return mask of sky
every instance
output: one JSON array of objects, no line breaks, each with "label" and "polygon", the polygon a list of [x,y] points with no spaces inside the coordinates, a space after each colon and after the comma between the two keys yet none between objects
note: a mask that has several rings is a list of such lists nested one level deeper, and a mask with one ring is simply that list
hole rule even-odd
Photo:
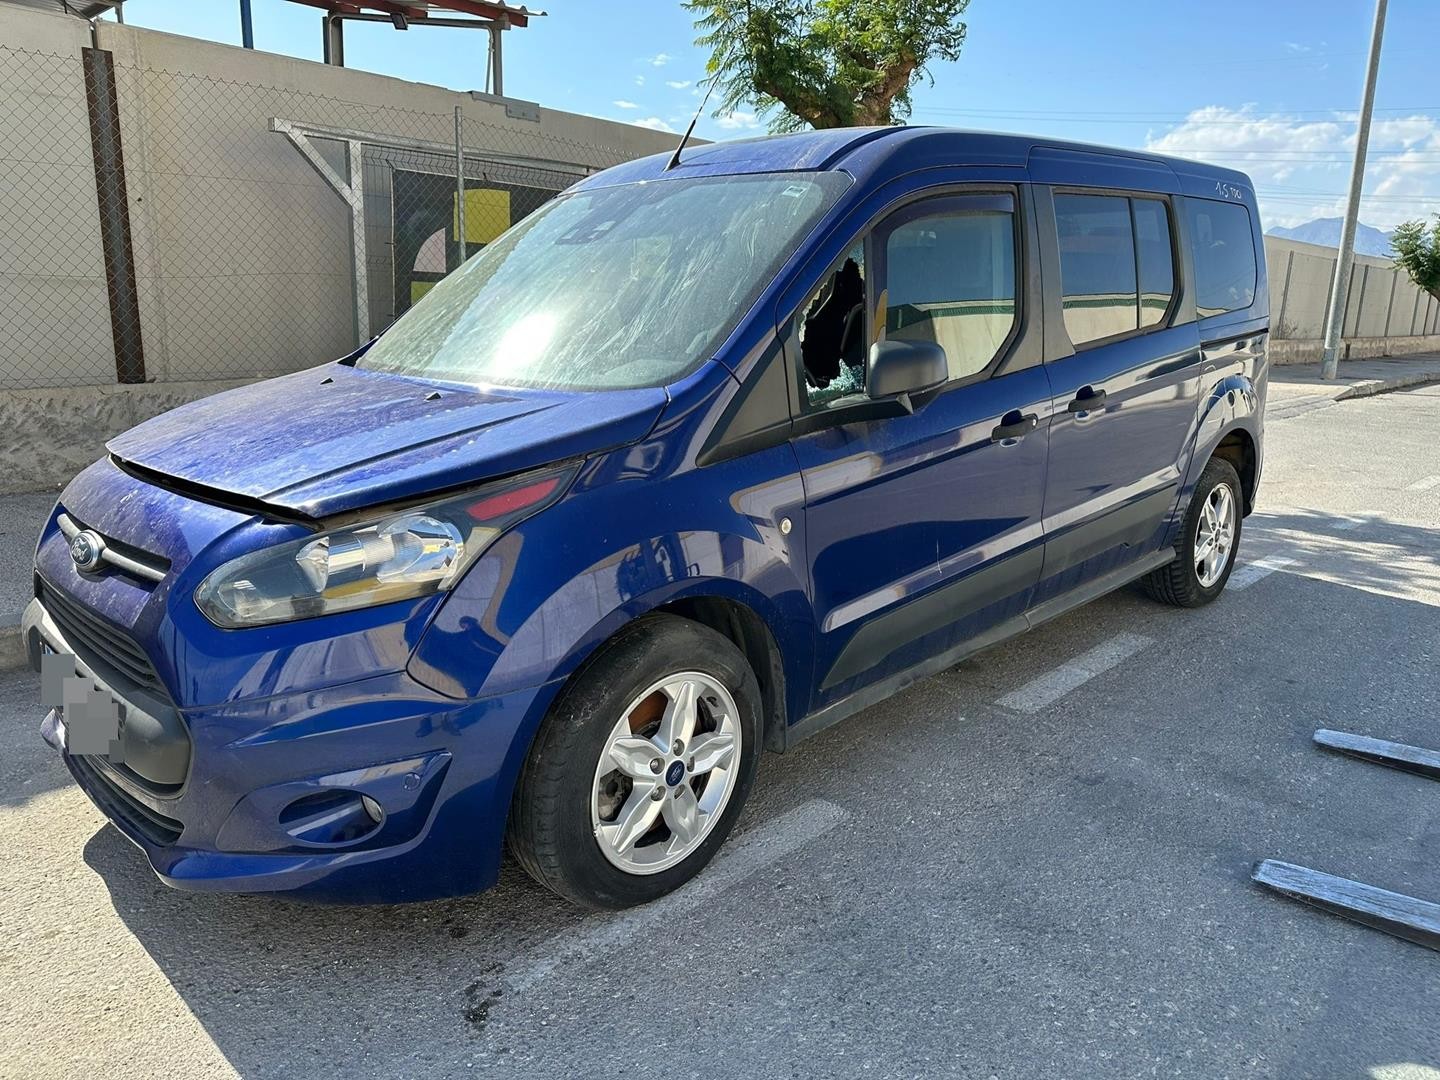
[{"label": "sky", "polygon": [[[1255,180],[1266,225],[1289,225],[1343,213],[1373,14],[1372,0],[1232,0],[1225,4],[1156,0],[971,0],[966,44],[959,61],[933,64],[915,91],[911,123],[1030,133],[1175,154],[1241,168]],[[666,130],[683,130],[697,106],[707,53],[695,47],[691,15],[675,0],[547,0],[547,15],[505,35],[506,94],[546,106]],[[1434,77],[1440,0],[1391,0],[1388,14],[1360,220],[1387,231],[1402,220],[1440,212],[1440,81]],[[346,24],[347,65],[461,90],[484,89],[486,34],[434,28],[398,32],[387,24]],[[239,0],[126,0],[125,19],[130,24],[240,44]],[[321,58],[320,11],[285,0],[253,0],[256,47],[312,60]],[[712,140],[764,132],[765,121],[743,109],[731,115],[702,117],[696,134]]]}]

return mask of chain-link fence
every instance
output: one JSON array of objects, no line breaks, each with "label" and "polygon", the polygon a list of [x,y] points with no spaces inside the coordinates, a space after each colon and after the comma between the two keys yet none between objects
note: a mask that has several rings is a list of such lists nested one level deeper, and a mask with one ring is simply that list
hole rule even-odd
[{"label": "chain-link fence", "polygon": [[342,355],[387,325],[467,256],[584,175],[646,152],[588,143],[547,131],[536,110],[516,106],[514,123],[491,123],[460,114],[333,97],[286,87],[129,65],[104,50],[86,49],[77,57],[0,48],[0,88],[9,107],[0,111],[0,308],[9,313],[9,333],[0,338],[0,388],[256,378],[292,371]]},{"label": "chain-link fence", "polygon": [[0,386],[22,386],[100,383],[117,379],[88,114],[85,75],[80,57],[0,49],[0,140],[0,307],[6,326],[0,336]]}]

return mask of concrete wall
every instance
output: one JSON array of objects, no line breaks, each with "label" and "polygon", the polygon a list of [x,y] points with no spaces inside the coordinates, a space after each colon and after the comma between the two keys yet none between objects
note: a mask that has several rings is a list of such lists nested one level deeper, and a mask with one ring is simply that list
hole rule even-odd
[{"label": "concrete wall", "polygon": [[[1440,341],[1440,302],[1419,288],[1388,259],[1356,255],[1352,269],[1342,333],[1346,358],[1363,358],[1435,351]],[[1320,359],[1337,251],[1330,248],[1267,235],[1265,245],[1271,299],[1272,359],[1279,363],[1311,362]]]}]

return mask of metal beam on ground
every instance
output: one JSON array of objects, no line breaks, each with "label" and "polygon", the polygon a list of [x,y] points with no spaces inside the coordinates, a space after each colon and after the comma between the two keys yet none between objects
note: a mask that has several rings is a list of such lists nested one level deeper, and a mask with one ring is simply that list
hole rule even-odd
[{"label": "metal beam on ground", "polygon": [[1440,950],[1440,905],[1352,880],[1277,860],[1264,860],[1255,869],[1251,879],[1268,889],[1354,921],[1433,949]]},{"label": "metal beam on ground", "polygon": [[1315,743],[1325,748],[1386,766],[1440,780],[1440,753],[1419,747],[1328,729],[1319,729],[1313,734]]}]

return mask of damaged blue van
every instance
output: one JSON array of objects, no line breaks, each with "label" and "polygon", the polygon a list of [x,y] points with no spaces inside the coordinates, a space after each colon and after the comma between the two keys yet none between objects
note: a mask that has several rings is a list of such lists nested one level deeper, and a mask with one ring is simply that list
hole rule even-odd
[{"label": "damaged blue van", "polygon": [[369,344],[337,362],[195,401],[122,434],[65,489],[41,537],[24,633],[51,708],[41,727],[81,787],[171,886],[189,890],[291,891],[338,901],[400,901],[471,892],[493,884],[505,846],[537,880],[582,906],[617,908],[652,900],[691,879],[718,851],[743,810],[764,750],[781,751],[920,678],[1134,580],[1173,606],[1206,605],[1225,588],[1261,471],[1269,306],[1254,186],[1240,172],[1144,154],[1032,138],[925,128],[831,130],[710,145],[628,163],[585,179],[484,248]]}]

